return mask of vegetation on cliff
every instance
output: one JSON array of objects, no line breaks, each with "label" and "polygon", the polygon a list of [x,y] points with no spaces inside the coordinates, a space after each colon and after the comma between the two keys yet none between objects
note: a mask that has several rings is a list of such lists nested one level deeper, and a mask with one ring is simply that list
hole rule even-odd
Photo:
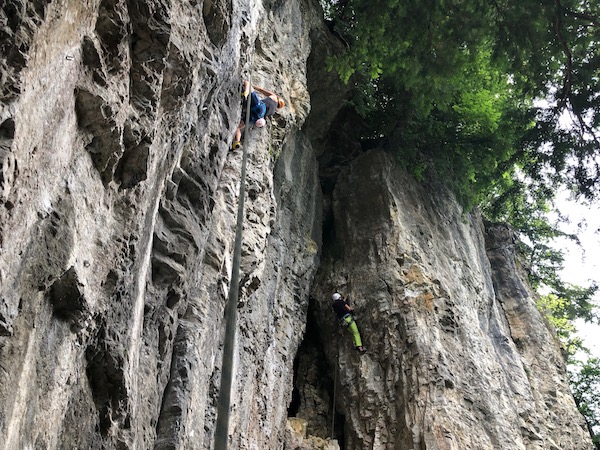
[{"label": "vegetation on cliff", "polygon": [[[330,68],[355,87],[354,106],[363,119],[362,140],[383,142],[400,155],[407,168],[418,177],[440,176],[454,191],[467,210],[479,206],[489,219],[509,222],[524,235],[524,251],[529,257],[530,280],[534,288],[549,288],[552,297],[546,298],[545,308],[551,311],[570,356],[581,345],[573,337],[573,319],[597,320],[592,299],[597,286],[582,288],[564,283],[557,274],[563,263],[562,255],[547,244],[552,239],[563,234],[547,219],[558,185],[568,189],[575,197],[592,201],[600,196],[600,15],[600,3],[583,0],[524,1],[434,0],[423,2],[403,0],[322,0],[326,16],[347,47],[344,54],[330,60]],[[589,409],[582,408],[591,423],[597,420]]]}]

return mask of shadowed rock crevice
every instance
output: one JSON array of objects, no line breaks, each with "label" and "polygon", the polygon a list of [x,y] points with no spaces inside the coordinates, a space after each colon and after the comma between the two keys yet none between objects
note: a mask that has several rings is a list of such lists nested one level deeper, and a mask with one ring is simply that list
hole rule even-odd
[{"label": "shadowed rock crevice", "polygon": [[119,349],[119,338],[114,331],[108,328],[106,324],[102,323],[99,328],[95,340],[86,350],[87,369],[86,371],[90,387],[99,418],[99,432],[106,437],[113,425],[126,429],[130,428],[128,399],[124,373],[125,361]]},{"label": "shadowed rock crevice", "polygon": [[41,238],[35,245],[28,249],[28,254],[37,255],[25,272],[30,281],[31,285],[40,290],[44,290],[57,279],[61,278],[67,268],[67,264],[74,245],[74,230],[73,203],[71,197],[67,195],[57,200],[52,211],[39,214],[48,214],[40,222],[39,227]]},{"label": "shadowed rock crevice", "polygon": [[165,287],[177,282],[185,273],[185,267],[188,260],[198,253],[200,247],[194,236],[200,236],[201,226],[190,213],[178,203],[164,202],[159,207],[159,212],[154,230],[152,260],[152,279],[156,285]]},{"label": "shadowed rock crevice", "polygon": [[127,14],[124,0],[103,0],[100,5],[95,28],[95,32],[100,42],[109,73],[113,74],[122,70],[127,57],[127,49],[125,39],[128,33],[127,24]]},{"label": "shadowed rock crevice", "polygon": [[130,99],[133,106],[145,116],[154,117],[160,94],[160,90],[171,31],[169,12],[166,5],[161,2],[156,2],[151,5],[142,0],[127,0],[131,29],[131,58],[130,81]]},{"label": "shadowed rock crevice", "polygon": [[15,133],[15,123],[14,119],[10,118],[3,121],[0,125],[0,197],[3,192],[5,187],[5,183],[9,177],[5,174],[5,170],[9,170],[10,165],[8,162]]},{"label": "shadowed rock crevice", "polygon": [[[181,170],[181,176],[178,185],[178,196],[187,198],[187,199],[191,205],[203,205],[207,202],[204,201],[208,188],[204,180],[193,172],[188,172]],[[204,212],[201,217],[205,216]]]},{"label": "shadowed rock crevice", "polygon": [[182,265],[178,264],[174,260],[167,256],[163,255],[157,251],[154,251],[152,258],[152,282],[158,286],[169,286],[176,282],[184,275],[185,269]]},{"label": "shadowed rock crevice", "polygon": [[100,55],[93,40],[88,36],[84,36],[81,47],[82,47],[82,62],[92,73],[92,78],[94,82],[103,87],[107,86],[106,74],[104,72]]},{"label": "shadowed rock crevice", "polygon": [[181,448],[180,442],[185,431],[180,425],[185,420],[190,408],[190,377],[193,370],[186,355],[188,351],[189,328],[187,324],[182,321],[176,332],[170,368],[169,380],[163,393],[161,408],[156,428],[156,435],[155,450],[169,450]]},{"label": "shadowed rock crevice", "polygon": [[129,121],[122,125],[117,124],[117,113],[108,101],[101,96],[80,88],[75,91],[75,106],[79,126],[87,142],[86,149],[90,153],[94,166],[99,172],[105,186],[113,180],[118,183],[120,189],[129,189],[147,179],[148,162],[152,141],[151,137]]},{"label": "shadowed rock crevice", "polygon": [[1,3],[0,10],[0,101],[8,103],[21,93],[20,73],[25,67],[27,63],[27,57],[35,32],[46,16],[46,8],[51,0],[6,0]]},{"label": "shadowed rock crevice", "polygon": [[75,109],[79,126],[86,137],[87,142],[86,149],[91,155],[94,166],[100,174],[105,185],[112,181],[114,170],[123,152],[121,141],[121,130],[115,120],[115,113],[110,104],[99,95],[90,92],[84,89],[76,89],[75,94]]},{"label": "shadowed rock crevice", "polygon": [[82,291],[83,287],[79,280],[74,267],[73,266],[51,285],[49,292],[49,299],[54,311],[55,315],[60,319],[71,323],[71,328],[76,331],[84,326],[84,322],[89,314],[89,309]]},{"label": "shadowed rock crevice", "polygon": [[124,152],[118,163],[115,173],[115,181],[119,183],[120,189],[128,189],[147,179],[148,161],[150,154],[150,149],[152,142],[151,138],[140,131],[132,127],[132,123],[126,123],[124,127],[123,138]]},{"label": "shadowed rock crevice", "polygon": [[[334,386],[335,372],[336,368],[331,366],[327,359],[324,349],[322,340],[323,336],[315,319],[315,303],[310,300],[305,337],[300,346],[294,361],[294,383],[292,395],[292,400],[288,409],[288,416],[306,420],[306,434],[324,439],[330,438],[332,433]],[[334,422],[334,436],[343,450],[344,417],[336,407]]]},{"label": "shadowed rock crevice", "polygon": [[0,334],[11,335],[13,331],[13,324],[15,320],[22,312],[21,304],[29,313],[36,308],[37,302],[30,300],[36,293],[45,291],[52,297],[49,288],[64,274],[68,267],[69,261],[74,245],[74,229],[73,205],[72,198],[68,195],[56,199],[56,203],[52,205],[45,205],[47,209],[38,212],[38,220],[35,227],[36,240],[32,241],[22,252],[16,280],[17,286],[26,287],[28,292],[26,301],[16,299],[12,302],[0,302]]},{"label": "shadowed rock crevice", "polygon": [[203,3],[203,16],[206,29],[209,38],[213,45],[219,48],[223,45],[231,26],[231,16],[232,7],[231,0],[205,0]]},{"label": "shadowed rock crevice", "polygon": [[161,99],[162,107],[166,110],[172,110],[189,95],[193,80],[191,64],[184,52],[183,52],[172,43],[170,43],[168,51],[167,61],[163,75],[163,81],[161,95]]}]

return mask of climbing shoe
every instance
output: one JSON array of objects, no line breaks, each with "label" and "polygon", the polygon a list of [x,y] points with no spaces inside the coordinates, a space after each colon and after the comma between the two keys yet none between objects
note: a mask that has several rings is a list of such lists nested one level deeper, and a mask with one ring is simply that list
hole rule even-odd
[{"label": "climbing shoe", "polygon": [[244,91],[240,93],[242,94],[241,95],[242,99],[246,100],[249,94],[248,92]]},{"label": "climbing shoe", "polygon": [[363,354],[367,352],[367,351],[366,347],[362,346],[358,346],[360,347],[356,347],[356,350],[361,354]]},{"label": "climbing shoe", "polygon": [[239,149],[241,147],[241,143],[240,141],[237,141],[233,142],[231,149],[232,147],[232,151],[233,150]]}]

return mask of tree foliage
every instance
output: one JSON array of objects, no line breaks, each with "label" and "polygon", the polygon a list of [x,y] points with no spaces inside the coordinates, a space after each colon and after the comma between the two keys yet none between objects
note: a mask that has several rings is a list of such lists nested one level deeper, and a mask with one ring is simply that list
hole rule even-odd
[{"label": "tree foliage", "polygon": [[[596,50],[600,37],[599,5],[593,2],[574,0],[535,1],[481,0],[343,0],[326,2],[336,30],[348,44],[347,53],[329,62],[344,81],[356,83],[358,108],[366,118],[365,136],[390,136],[410,167],[419,172],[433,168],[453,181],[453,186],[467,207],[478,204],[488,192],[516,192],[511,180],[516,166],[538,184],[553,187],[558,182],[565,183],[579,194],[591,198],[598,193],[600,174],[598,162],[600,111],[600,53]],[[573,126],[567,130],[562,122],[572,118]],[[547,101],[543,106],[534,102],[541,97]]]},{"label": "tree foliage", "polygon": [[[576,333],[576,327],[574,322],[578,317],[578,312],[570,298],[567,295],[562,297],[555,294],[547,294],[539,297],[536,303],[538,308],[544,315],[556,331],[561,344],[562,348],[566,355],[567,362],[572,365],[578,363],[576,356],[578,352],[588,352],[582,340]],[[576,287],[571,287],[574,289],[581,289]]]},{"label": "tree foliage", "polygon": [[600,397],[597,392],[600,392],[600,358],[593,357],[584,362],[580,362],[570,375],[574,396],[579,409],[586,419],[596,449],[600,449]]}]

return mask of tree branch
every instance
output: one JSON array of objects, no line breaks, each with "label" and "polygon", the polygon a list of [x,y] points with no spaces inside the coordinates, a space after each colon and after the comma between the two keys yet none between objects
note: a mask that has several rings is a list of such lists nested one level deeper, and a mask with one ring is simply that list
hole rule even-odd
[{"label": "tree branch", "polygon": [[572,10],[561,5],[562,10],[565,15],[573,17],[590,22],[590,26],[598,27],[600,24],[600,19],[596,16],[590,13],[582,13]]},{"label": "tree branch", "polygon": [[562,107],[570,99],[571,93],[571,87],[573,68],[572,54],[562,30],[562,22],[560,12],[563,8],[559,0],[555,0],[557,11],[555,18],[555,32],[566,58],[566,72],[561,97]]}]

